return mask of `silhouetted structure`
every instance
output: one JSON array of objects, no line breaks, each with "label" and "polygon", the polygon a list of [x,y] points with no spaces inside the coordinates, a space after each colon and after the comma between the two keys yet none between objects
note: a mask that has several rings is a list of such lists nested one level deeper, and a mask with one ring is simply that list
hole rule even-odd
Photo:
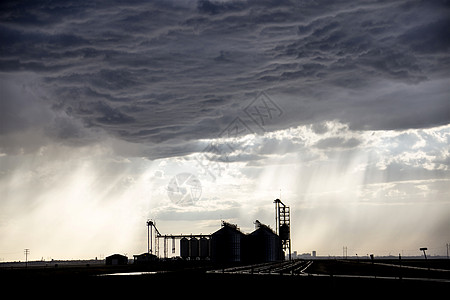
[{"label": "silhouetted structure", "polygon": [[222,221],[222,228],[211,235],[211,260],[218,262],[241,262],[241,244],[244,238],[244,234],[240,231],[237,225],[232,224]]},{"label": "silhouetted structure", "polygon": [[158,259],[156,255],[151,254],[147,253],[142,253],[144,254],[137,255],[133,255],[135,265],[136,264],[145,264],[150,262],[155,261]]},{"label": "silhouetted structure", "polygon": [[200,248],[199,251],[199,256],[202,260],[210,257],[210,241],[209,239],[205,237],[201,237],[199,241]]},{"label": "silhouetted structure", "polygon": [[180,255],[183,259],[187,259],[189,256],[189,241],[186,237],[182,237],[180,241]]},{"label": "silhouetted structure", "polygon": [[[284,260],[285,252],[291,260],[290,219],[290,209],[278,199],[274,201],[276,210],[275,219],[276,229],[275,233],[269,226],[263,224],[257,220],[255,222],[255,231],[249,234],[245,234],[241,232],[237,225],[222,221],[221,228],[211,235],[171,235],[161,235],[157,229],[153,221],[147,221],[149,241],[149,253],[138,256],[135,255],[135,262],[156,260],[158,257],[159,239],[164,239],[164,258],[168,258],[168,241],[172,240],[172,253],[175,253],[175,240],[180,238],[180,258],[188,260],[205,260],[210,259],[216,262],[249,262],[253,263],[268,262]],[[151,255],[152,251],[152,230],[155,230],[155,244],[154,255]]]},{"label": "silhouetted structure", "polygon": [[221,229],[212,234],[211,239],[211,259],[216,262],[248,262],[255,263],[276,261],[283,259],[283,255],[280,238],[267,226],[256,220],[255,222],[256,230],[247,235],[241,232],[237,226],[223,221]]},{"label": "silhouetted structure", "polygon": [[196,237],[192,237],[189,241],[189,256],[191,260],[197,259],[199,256],[199,241]]},{"label": "silhouetted structure", "polygon": [[275,203],[276,233],[279,234],[283,251],[287,251],[288,256],[291,261],[291,250],[290,227],[290,207],[285,205],[280,199],[275,199],[274,202]]},{"label": "silhouetted structure", "polygon": [[275,233],[272,229],[257,220],[256,219],[255,224],[256,230],[251,233],[245,237],[246,241],[244,243],[244,260],[252,263],[269,262],[281,260],[283,259],[283,254],[281,246],[280,238]]},{"label": "silhouetted structure", "polygon": [[105,263],[107,265],[124,265],[128,264],[128,257],[118,254],[114,254],[107,257],[106,256]]}]

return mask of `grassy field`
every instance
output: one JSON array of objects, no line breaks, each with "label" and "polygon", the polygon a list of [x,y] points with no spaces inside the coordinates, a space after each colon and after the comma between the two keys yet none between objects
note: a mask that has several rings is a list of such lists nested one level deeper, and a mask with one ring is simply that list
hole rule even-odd
[{"label": "grassy field", "polygon": [[373,262],[368,260],[327,260],[323,261],[317,260],[311,266],[308,270],[308,272],[317,274],[340,275],[369,276],[407,278],[450,279],[450,260],[431,260],[427,261],[417,260],[404,260],[400,262],[397,260],[378,260]]},{"label": "grassy field", "polygon": [[[423,262],[405,260],[400,267],[397,261],[381,260],[376,262],[348,260],[314,260],[305,273],[293,275],[289,273],[255,274],[234,274],[218,272],[212,274],[206,271],[221,270],[228,266],[218,266],[208,262],[197,262],[179,261],[157,262],[146,265],[107,266],[99,264],[91,265],[66,265],[20,268],[0,267],[0,282],[3,290],[14,287],[20,287],[17,291],[31,295],[97,295],[103,298],[106,295],[122,296],[128,298],[149,293],[156,295],[170,295],[170,299],[176,296],[183,296],[187,293],[198,293],[212,297],[219,296],[229,297],[235,295],[259,296],[267,299],[268,293],[286,293],[324,295],[369,293],[382,295],[386,293],[402,295],[420,293],[438,294],[450,290],[450,262],[446,260]],[[142,275],[123,275],[131,272],[148,272]],[[122,273],[122,275],[106,275],[106,274]]]}]

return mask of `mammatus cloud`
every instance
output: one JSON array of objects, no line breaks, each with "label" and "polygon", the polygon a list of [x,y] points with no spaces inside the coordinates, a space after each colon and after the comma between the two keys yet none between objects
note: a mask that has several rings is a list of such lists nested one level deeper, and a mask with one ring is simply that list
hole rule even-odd
[{"label": "mammatus cloud", "polygon": [[[24,5],[4,3],[1,16],[2,56],[0,67],[4,77],[19,82],[28,74],[34,74],[34,89],[40,88],[39,100],[48,111],[68,118],[88,130],[76,129],[66,121],[55,122],[54,127],[66,126],[66,133],[47,132],[53,139],[60,140],[78,138],[83,143],[92,130],[101,130],[115,138],[134,143],[165,144],[167,148],[204,138],[213,138],[262,91],[268,92],[286,112],[276,125],[266,126],[267,131],[298,125],[338,119],[356,129],[400,129],[435,126],[448,123],[448,49],[448,7],[445,3],[399,2],[379,3],[373,2],[355,3],[343,1],[318,4],[314,2],[284,1],[189,1],[185,3],[156,1],[137,3],[98,4],[76,3],[40,4],[35,2]],[[18,99],[9,93],[2,100],[11,108]],[[184,153],[181,145],[175,150],[166,153]],[[164,154],[156,147],[154,157],[160,157]],[[194,150],[191,146],[186,148],[186,154]]]},{"label": "mammatus cloud", "polygon": [[[1,2],[0,7],[0,186],[1,202],[0,243],[13,252],[26,246],[46,255],[62,255],[61,240],[73,246],[73,256],[97,256],[103,251],[135,253],[145,248],[143,220],[150,217],[158,219],[164,231],[215,230],[220,219],[229,219],[247,229],[256,217],[269,225],[272,220],[272,198],[282,196],[295,212],[294,247],[301,252],[316,249],[323,255],[340,252],[343,243],[367,250],[379,245],[387,255],[387,247],[414,247],[426,241],[437,244],[444,239],[448,227],[449,139],[450,108],[449,103],[449,5],[444,1],[213,1],[112,1],[95,3],[63,1]],[[192,173],[202,182],[202,197],[194,205],[179,208],[167,196],[169,181],[179,173]],[[104,238],[104,232],[120,233],[120,237]],[[59,228],[53,237],[47,235],[48,228]],[[38,243],[44,236],[47,246]],[[22,233],[33,227],[28,236]]]}]

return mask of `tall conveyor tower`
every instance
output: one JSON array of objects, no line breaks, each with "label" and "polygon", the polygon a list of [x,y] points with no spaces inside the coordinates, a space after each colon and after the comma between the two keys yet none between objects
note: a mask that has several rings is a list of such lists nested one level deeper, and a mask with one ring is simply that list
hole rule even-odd
[{"label": "tall conveyor tower", "polygon": [[291,260],[291,249],[290,226],[290,208],[281,202],[283,201],[279,199],[274,200],[275,206],[275,216],[276,232],[279,236],[281,241],[283,251],[285,252],[288,251],[289,260]]}]

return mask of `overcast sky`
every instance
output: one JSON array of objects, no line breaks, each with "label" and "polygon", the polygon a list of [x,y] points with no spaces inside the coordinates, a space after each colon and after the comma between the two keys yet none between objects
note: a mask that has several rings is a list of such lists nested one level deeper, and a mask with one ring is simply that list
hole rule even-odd
[{"label": "overcast sky", "polygon": [[164,1],[2,1],[0,11],[0,261],[23,259],[23,248],[31,248],[31,259],[90,258],[117,253],[138,254],[146,251],[146,219],[153,218],[162,234],[212,233],[220,228],[220,219],[235,223],[245,232],[251,232],[256,218],[274,228],[274,199],[278,198],[291,207],[293,250],[306,253],[316,249],[318,255],[341,255],[343,246],[348,247],[348,255],[373,253],[377,255],[420,255],[419,247],[428,247],[431,254],[445,254],[445,244],[450,242],[450,6],[448,1],[352,1],[288,0],[208,1]]}]

